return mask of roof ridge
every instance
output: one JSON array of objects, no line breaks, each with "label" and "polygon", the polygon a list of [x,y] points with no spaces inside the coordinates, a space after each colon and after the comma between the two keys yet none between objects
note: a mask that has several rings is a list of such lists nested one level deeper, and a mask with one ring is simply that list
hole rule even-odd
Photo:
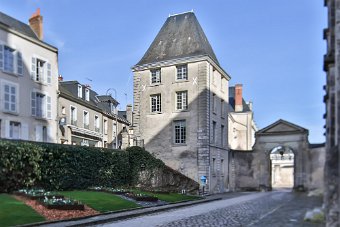
[{"label": "roof ridge", "polygon": [[171,17],[181,15],[190,13],[194,13],[194,12],[193,8],[191,11],[182,12],[182,13],[173,14],[169,14],[168,18],[169,17]]}]

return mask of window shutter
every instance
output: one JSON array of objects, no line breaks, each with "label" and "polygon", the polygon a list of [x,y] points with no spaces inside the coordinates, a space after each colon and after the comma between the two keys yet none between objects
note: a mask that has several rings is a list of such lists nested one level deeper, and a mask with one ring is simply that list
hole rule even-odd
[{"label": "window shutter", "polygon": [[49,125],[47,128],[47,142],[54,142],[53,139],[53,134],[52,129]]},{"label": "window shutter", "polygon": [[31,78],[32,80],[36,80],[36,58],[32,57],[31,66]]},{"label": "window shutter", "polygon": [[50,63],[47,63],[47,83],[50,84],[51,84],[52,80],[51,65]]},{"label": "window shutter", "polygon": [[23,76],[23,63],[22,56],[20,52],[17,52],[17,74],[21,76]]},{"label": "window shutter", "polygon": [[35,130],[35,141],[42,141],[42,126],[40,125],[36,125]]},{"label": "window shutter", "polygon": [[4,86],[4,108],[6,111],[10,111],[10,86],[6,84]]},{"label": "window shutter", "polygon": [[31,94],[31,110],[32,116],[36,116],[36,94],[37,93],[33,92]]},{"label": "window shutter", "polygon": [[28,124],[24,123],[21,125],[21,139],[26,140],[28,140],[29,134]]},{"label": "window shutter", "polygon": [[52,118],[51,109],[51,97],[49,96],[47,96],[47,118],[50,119]]},{"label": "window shutter", "polygon": [[2,70],[4,66],[4,46],[2,45],[0,45],[0,70]]},{"label": "window shutter", "polygon": [[10,136],[10,122],[11,121],[7,120],[5,122],[5,138],[9,138]]}]

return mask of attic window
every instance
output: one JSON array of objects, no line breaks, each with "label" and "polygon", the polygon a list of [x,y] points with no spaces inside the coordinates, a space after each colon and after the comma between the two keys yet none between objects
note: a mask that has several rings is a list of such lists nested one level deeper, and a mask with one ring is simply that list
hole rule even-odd
[{"label": "attic window", "polygon": [[86,88],[85,91],[85,100],[88,101],[90,100],[90,92],[88,88]]},{"label": "attic window", "polygon": [[82,98],[82,86],[80,85],[78,85],[78,97],[81,98]]}]

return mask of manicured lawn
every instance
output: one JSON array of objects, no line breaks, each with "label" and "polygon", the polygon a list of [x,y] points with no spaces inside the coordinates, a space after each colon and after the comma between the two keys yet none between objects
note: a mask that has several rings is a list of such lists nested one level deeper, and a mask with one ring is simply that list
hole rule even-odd
[{"label": "manicured lawn", "polygon": [[44,221],[45,219],[31,208],[23,203],[24,202],[19,201],[7,194],[0,194],[0,227],[19,225],[37,222]]},{"label": "manicured lawn", "polygon": [[129,209],[139,207],[138,205],[133,202],[120,198],[120,197],[113,194],[103,192],[83,191],[67,191],[65,192],[59,192],[57,193],[62,194],[67,197],[77,200],[102,213],[104,212],[121,210],[124,209]]}]

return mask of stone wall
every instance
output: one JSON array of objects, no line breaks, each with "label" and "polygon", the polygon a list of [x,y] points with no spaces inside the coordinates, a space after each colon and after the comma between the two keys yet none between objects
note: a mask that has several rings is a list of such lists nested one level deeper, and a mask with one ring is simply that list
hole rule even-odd
[{"label": "stone wall", "polygon": [[180,192],[183,190],[190,193],[194,194],[198,193],[199,184],[195,181],[177,171],[172,169],[166,166],[162,169],[155,169],[151,171],[141,171],[139,174],[139,180],[136,186],[148,190],[155,190],[175,192]]}]

